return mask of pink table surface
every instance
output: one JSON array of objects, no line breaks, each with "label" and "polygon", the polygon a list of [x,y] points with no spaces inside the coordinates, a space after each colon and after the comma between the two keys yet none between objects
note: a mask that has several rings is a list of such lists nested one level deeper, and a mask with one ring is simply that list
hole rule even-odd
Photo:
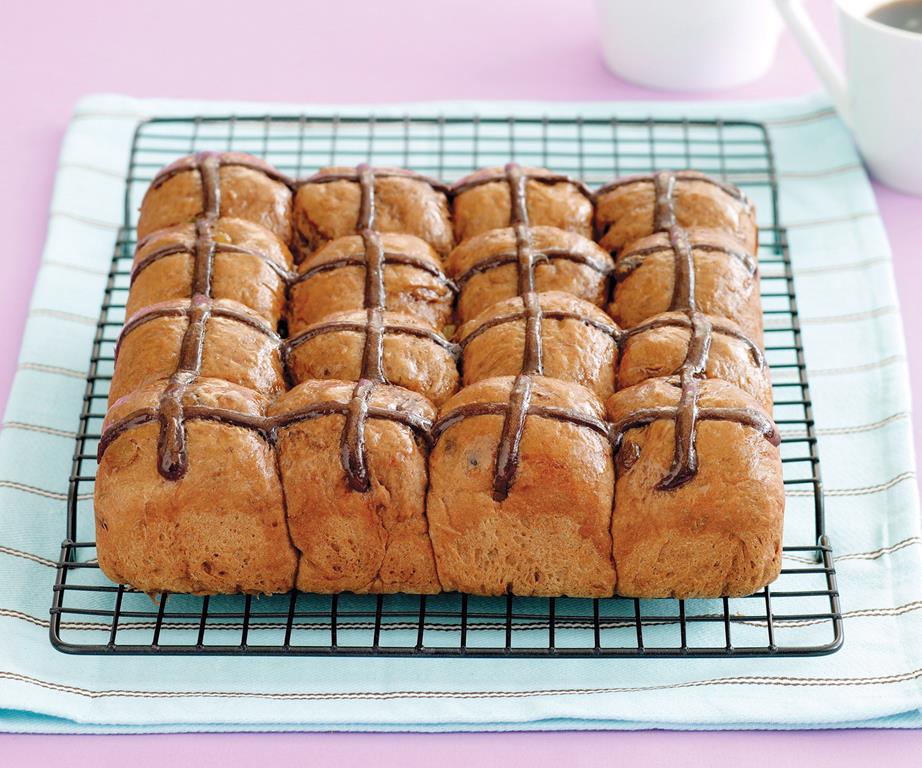
[{"label": "pink table surface", "polygon": [[[467,0],[463,3],[404,0],[331,3],[167,0],[115,3],[92,0],[55,4],[34,1],[6,4],[0,26],[0,71],[3,84],[0,129],[4,177],[0,189],[0,224],[5,250],[0,288],[0,403],[8,396],[47,224],[48,206],[60,142],[73,106],[82,94],[105,91],[145,96],[326,103],[464,99],[606,100],[688,99],[688,94],[656,92],[632,86],[606,73],[599,55],[591,0]],[[596,765],[616,759],[622,764],[728,766],[746,759],[750,766],[794,764],[808,766],[919,765],[922,732],[827,732],[808,733],[585,733],[429,735],[340,735],[0,736],[0,762],[9,765],[43,764],[65,758],[69,765],[224,765],[310,756],[311,762],[344,765],[364,763],[410,766],[427,764]],[[922,199],[907,197],[875,184],[875,192],[892,243],[915,397],[922,400],[922,347],[915,341],[922,327],[922,259],[918,249]],[[819,83],[789,35],[784,35],[771,73],[755,84],[699,96],[702,100],[797,97],[819,89]],[[810,0],[809,6],[826,38],[837,48],[832,0]],[[913,420],[917,443],[922,444],[922,417]]]}]

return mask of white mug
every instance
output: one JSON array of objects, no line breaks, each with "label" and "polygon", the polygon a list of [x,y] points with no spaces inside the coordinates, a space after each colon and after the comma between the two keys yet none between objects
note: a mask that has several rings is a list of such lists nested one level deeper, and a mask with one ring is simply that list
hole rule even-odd
[{"label": "white mug", "polygon": [[686,90],[726,88],[754,80],[763,75],[771,66],[783,24],[770,0],[596,0],[603,55],[606,66],[618,76],[641,85],[668,90]]},{"label": "white mug", "polygon": [[922,34],[902,30],[868,19],[868,12],[885,4],[888,0],[837,0],[839,23],[845,54],[845,77],[839,70],[810,20],[800,0],[776,0],[778,8],[826,86],[841,117],[852,130],[859,149],[872,174],[886,185],[911,194],[922,195]]}]

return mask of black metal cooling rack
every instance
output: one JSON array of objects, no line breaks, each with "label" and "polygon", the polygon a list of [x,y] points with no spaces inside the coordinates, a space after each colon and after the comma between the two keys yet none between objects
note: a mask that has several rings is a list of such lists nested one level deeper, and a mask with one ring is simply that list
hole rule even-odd
[{"label": "black metal cooling rack", "polygon": [[[602,657],[804,656],[831,653],[843,644],[842,623],[831,547],[825,533],[821,477],[786,234],[779,225],[777,180],[768,133],[761,123],[741,121],[451,117],[297,116],[156,118],[139,124],[133,143],[125,197],[124,227],[120,230],[95,336],[70,479],[67,520],[51,610],[51,641],[62,652],[103,654],[188,654]],[[760,215],[760,262],[768,358],[772,370],[776,421],[781,427],[787,505],[783,571],[775,584],[751,596],[721,600],[486,598],[457,594],[380,596],[292,594],[268,597],[163,595],[157,601],[126,586],[109,583],[95,561],[92,495],[98,443],[114,358],[114,344],[123,322],[135,238],[136,210],[155,171],[179,156],[203,149],[244,151],[263,157],[288,174],[301,177],[325,165],[396,164],[450,181],[479,167],[513,161],[564,171],[595,187],[622,175],[664,168],[694,168],[738,184],[756,201]]]}]

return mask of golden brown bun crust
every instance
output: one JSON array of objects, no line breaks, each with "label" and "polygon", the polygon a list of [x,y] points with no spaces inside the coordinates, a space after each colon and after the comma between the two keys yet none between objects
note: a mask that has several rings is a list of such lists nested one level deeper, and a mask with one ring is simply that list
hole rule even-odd
[{"label": "golden brown bun crust", "polygon": [[[284,242],[291,241],[291,192],[286,184],[271,177],[265,172],[245,166],[222,164],[219,169],[220,189],[220,215],[248,220],[269,229]],[[198,170],[193,168],[179,172],[149,188],[142,202],[137,230],[139,240],[157,230],[191,222],[203,211],[201,178]],[[252,156],[239,153],[220,153],[229,163],[235,160],[266,165]]]},{"label": "golden brown bun crust", "polygon": [[[409,389],[420,394],[439,406],[458,389],[458,372],[454,357],[448,349],[429,338],[405,333],[393,332],[384,334],[382,361],[385,378],[391,384]],[[361,375],[366,334],[362,331],[342,329],[312,337],[295,347],[289,355],[289,369],[295,382],[302,382],[312,379],[357,381]],[[329,323],[356,323],[367,328],[368,315],[365,310],[332,314],[306,330],[307,334]],[[386,326],[413,328],[423,332],[432,330],[428,325],[407,314],[384,312],[382,319]]]},{"label": "golden brown bun crust", "polygon": [[[593,242],[579,235],[550,227],[536,226],[531,228],[534,250],[559,249],[585,257],[595,264],[597,269],[579,263],[558,259],[538,263],[535,269],[535,289],[540,292],[557,290],[569,293],[599,306],[603,305],[607,296],[608,277],[605,272],[613,267],[611,256]],[[517,265],[513,262],[471,276],[463,285],[457,305],[458,323],[465,323],[497,302],[518,295]],[[501,254],[516,252],[516,241],[514,229],[493,230],[464,241],[452,251],[446,264],[446,270],[453,279],[461,278],[471,269]]]},{"label": "golden brown bun crust", "polygon": [[[158,250],[173,247],[182,247],[184,251],[159,258],[143,267],[133,280],[126,307],[126,317],[130,317],[142,308],[164,301],[190,298],[192,294],[195,240],[195,225],[190,223],[156,231],[138,245],[134,261],[136,267]],[[285,280],[263,260],[245,253],[230,253],[217,251],[214,256],[211,295],[216,298],[237,301],[255,312],[275,329],[283,311],[285,298]],[[292,265],[292,256],[286,245],[267,229],[242,219],[224,218],[216,220],[213,226],[213,238],[216,244],[232,245],[261,253],[283,270],[288,271]]]},{"label": "golden brown bun crust", "polygon": [[[448,428],[431,451],[428,507],[430,529],[442,588],[480,594],[565,595],[595,597],[613,594],[615,577],[609,528],[612,514],[613,466],[608,440],[585,427],[529,415],[521,442],[520,464],[507,498],[499,503],[492,496],[493,476],[503,417],[498,415],[472,416]],[[586,416],[601,417],[602,409],[596,398],[581,386],[536,376],[532,403],[570,408]],[[466,403],[494,402],[507,403],[514,378],[504,377],[483,380],[462,390],[440,409],[441,417]]]},{"label": "golden brown bun crust", "polygon": [[[297,335],[314,323],[333,313],[364,308],[365,268],[359,265],[346,265],[315,273],[309,279],[294,284],[290,290],[289,313],[289,330],[292,335]],[[386,264],[384,268],[384,283],[387,309],[410,314],[439,330],[451,323],[453,292],[444,279],[411,265]],[[362,258],[366,249],[361,236],[351,235],[331,241],[301,264],[299,270],[301,274],[317,267],[345,258]],[[384,251],[413,257],[441,270],[439,258],[424,241],[410,235],[386,234],[381,237]]]},{"label": "golden brown bun crust", "polygon": [[[345,416],[329,415],[281,428],[278,440],[279,463],[286,496],[291,539],[302,554],[298,572],[297,587],[303,591],[334,593],[342,591],[434,593],[440,591],[428,534],[424,504],[427,481],[426,452],[409,427],[372,417],[366,423],[367,456],[371,486],[366,494],[349,489],[340,458],[340,443]],[[328,401],[348,403],[355,386],[352,382],[310,381],[296,387],[274,403],[270,409],[272,415],[288,413],[313,403]],[[434,417],[434,408],[420,395],[396,387],[382,386],[375,389],[369,404],[412,412],[430,419]]]},{"label": "golden brown bun crust", "polygon": [[[394,177],[378,177],[374,183],[375,211],[374,228],[381,233],[402,233],[418,236],[443,256],[447,255],[453,244],[446,195],[421,179]],[[327,241],[354,234],[357,227],[362,190],[356,181],[343,180],[314,184],[308,179],[296,192],[294,207],[294,222],[300,236],[310,251],[318,249]],[[355,172],[354,168],[331,167],[322,169],[317,175],[328,173]]]},{"label": "golden brown bun crust", "polygon": [[[573,232],[587,238],[592,238],[593,204],[577,184],[565,181],[550,183],[529,179],[526,183],[526,196],[529,224],[548,226]],[[459,242],[493,229],[506,228],[511,226],[509,185],[505,179],[501,178],[474,186],[455,195],[452,202],[455,238]],[[485,168],[458,181],[458,186],[503,172],[503,168]],[[544,169],[522,167],[523,173],[548,172]]]},{"label": "golden brown bun crust", "polygon": [[[624,342],[618,372],[618,390],[630,387],[651,378],[665,377],[675,374],[684,361],[688,350],[690,332],[688,328],[672,326],[654,327],[628,337]],[[705,377],[729,382],[752,396],[767,414],[772,412],[772,394],[769,369],[757,363],[749,346],[743,341],[714,329],[705,370]],[[685,319],[684,313],[669,312],[652,317],[650,322]],[[730,321],[711,320],[735,327]]]},{"label": "golden brown bun crust", "polygon": [[[617,480],[612,531],[618,574],[618,593],[630,597],[671,597],[686,598],[749,595],[777,577],[780,569],[784,494],[779,450],[753,428],[729,421],[699,421],[697,431],[698,472],[690,481],[674,490],[660,491],[655,487],[670,469],[674,450],[674,426],[671,420],[657,420],[648,426],[628,430],[616,461]],[[654,379],[618,392],[608,402],[609,418],[614,422],[642,408],[676,405],[680,390],[663,379]],[[747,394],[725,381],[707,380],[701,382],[700,407],[759,407]]]},{"label": "golden brown bun crust", "polygon": [[[692,229],[688,233],[694,260],[695,295],[697,308],[704,313],[734,321],[755,343],[762,344],[763,319],[760,296],[758,271],[751,273],[739,259],[726,253],[697,249],[696,244],[712,244],[740,251],[739,244],[730,236],[716,230]],[[662,246],[664,250],[645,255],[641,264],[626,275],[618,277],[610,310],[613,318],[622,327],[631,328],[658,314],[669,311],[672,301],[675,273],[675,259],[667,233],[658,233],[635,242],[617,258],[619,264],[630,258],[634,252],[645,248]]]},{"label": "golden brown bun crust", "polygon": [[[577,319],[555,319],[544,317],[541,323],[541,344],[544,375],[550,377],[579,384],[589,389],[602,400],[613,394],[618,356],[617,345],[612,335]],[[523,370],[526,330],[525,318],[491,327],[473,338],[464,348],[463,365],[463,385],[467,386],[490,377],[516,375]],[[596,306],[565,292],[551,291],[537,294],[543,313],[566,312],[617,329],[605,313]],[[523,313],[523,301],[519,296],[497,302],[457,330],[456,341],[462,343],[484,325],[497,318]]]},{"label": "golden brown bun crust", "polygon": [[[122,432],[106,449],[98,470],[95,488],[96,531],[98,559],[103,572],[116,583],[128,583],[144,592],[185,592],[205,594],[286,592],[293,587],[297,557],[287,535],[281,486],[276,473],[274,451],[256,432],[215,422],[194,420],[186,422],[189,463],[186,475],[177,481],[166,480],[157,472],[159,424],[154,422]],[[209,405],[261,416],[266,406],[264,397],[222,381],[200,380],[186,391],[185,404]],[[129,394],[111,408],[105,423],[110,424],[137,410],[156,406],[164,384],[156,383]]]},{"label": "golden brown bun crust", "polygon": [[[673,194],[677,225],[687,228],[697,227],[719,229],[733,236],[744,245],[750,253],[754,253],[757,246],[757,228],[753,208],[730,195],[715,184],[706,181],[677,178]],[[597,231],[601,233],[600,246],[611,252],[619,252],[637,240],[648,236],[654,232],[654,184],[649,180],[639,180],[634,183],[620,185],[609,191],[597,195],[595,217]]]},{"label": "golden brown bun crust", "polygon": [[[206,324],[201,370],[202,377],[220,379],[273,396],[282,391],[285,385],[277,338],[237,319],[212,314]],[[143,385],[172,375],[178,369],[183,338],[189,323],[188,315],[171,315],[157,316],[160,311],[187,310],[190,304],[188,300],[158,303],[142,310],[133,320],[149,316],[153,318],[121,333],[114,374],[111,382],[109,399],[111,403]],[[214,310],[226,309],[247,317],[254,323],[265,325],[260,317],[239,303],[226,300],[217,300],[212,303]]]}]

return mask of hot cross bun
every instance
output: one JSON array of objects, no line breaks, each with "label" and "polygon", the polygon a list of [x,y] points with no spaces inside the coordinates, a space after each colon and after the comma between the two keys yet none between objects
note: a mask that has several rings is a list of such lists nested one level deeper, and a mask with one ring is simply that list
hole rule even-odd
[{"label": "hot cross bun", "polygon": [[377,309],[335,313],[312,325],[288,341],[288,368],[295,383],[314,379],[358,380],[370,354],[377,356],[386,381],[419,393],[438,406],[457,390],[459,377],[456,362],[458,348],[429,325],[410,315]]},{"label": "hot cross bun", "polygon": [[561,174],[554,173],[546,169],[526,167],[511,163],[503,168],[490,168],[482,169],[456,182],[452,189],[452,211],[456,239],[460,242],[493,229],[507,228],[515,224],[516,196],[522,197],[529,222],[536,226],[548,226],[572,232],[588,238],[592,238],[593,216],[592,194],[585,185]]},{"label": "hot cross bun", "polygon": [[423,175],[397,168],[375,168],[363,164],[355,168],[336,167],[324,168],[301,183],[296,194],[294,206],[294,221],[304,252],[314,251],[329,241],[351,234],[367,227],[382,233],[401,233],[415,236],[426,242],[443,257],[451,250],[453,239],[449,217],[446,186]]},{"label": "hot cross bun", "polygon": [[[367,233],[363,235],[349,235],[329,242],[300,265],[298,276],[292,284],[288,315],[290,334],[296,335],[333,313],[367,308],[371,291],[380,291],[384,309],[413,315],[437,330],[451,323],[454,287],[442,270],[437,256],[425,242],[411,235]],[[376,260],[381,260],[381,281],[377,279]],[[368,285],[373,277],[375,285]]]},{"label": "hot cross bun", "polygon": [[263,319],[242,305],[229,300],[213,300],[198,295],[194,299],[164,302],[146,307],[131,317],[121,332],[116,349],[116,363],[109,394],[110,403],[146,383],[167,378],[179,368],[197,367],[199,375],[225,380],[271,396],[279,394],[285,387],[280,350],[281,339]]},{"label": "hot cross bun", "polygon": [[177,388],[176,382],[158,381],[136,389],[113,404],[104,421],[95,491],[97,551],[100,567],[111,580],[148,592],[233,593],[272,593],[289,591],[294,585],[297,555],[289,540],[281,483],[277,474],[275,454],[263,428],[267,398],[250,390],[216,379],[199,379]]},{"label": "hot cross bun", "polygon": [[580,386],[545,377],[524,375],[486,379],[465,388],[443,406],[434,428],[427,510],[441,587],[478,594],[559,595],[598,597],[613,594],[615,577],[610,530],[614,481],[611,450],[601,405],[592,393]]},{"label": "hot cross bun", "polygon": [[720,230],[734,237],[748,253],[755,253],[757,246],[757,229],[754,206],[747,196],[734,186],[694,171],[661,171],[653,174],[625,177],[597,190],[595,220],[601,246],[613,253],[621,251],[635,241],[676,225],[686,228],[706,228]]},{"label": "hot cross bun", "polygon": [[158,230],[191,222],[209,211],[213,216],[240,218],[262,225],[287,244],[291,239],[291,201],[290,180],[267,163],[247,154],[232,152],[200,152],[180,159],[161,170],[154,178],[142,201],[137,230],[139,241]]},{"label": "hot cross bun", "polygon": [[256,313],[275,329],[283,314],[286,286],[292,268],[292,256],[286,245],[267,229],[242,219],[224,218],[211,221],[203,219],[198,223],[190,223],[155,231],[137,245],[131,279],[131,288],[126,307],[126,316],[131,318],[139,309],[164,301],[190,298],[194,294],[196,250],[210,249],[214,251],[213,266],[210,276],[212,296],[217,299],[229,299],[240,303]]},{"label": "hot cross bun", "polygon": [[491,230],[464,241],[452,252],[445,268],[460,290],[456,311],[459,323],[466,323],[497,302],[531,291],[565,291],[598,306],[603,306],[607,298],[609,281],[613,266],[612,257],[593,242],[577,234],[549,227],[519,225],[513,228]]},{"label": "hot cross bun", "polygon": [[428,432],[436,410],[425,398],[402,388],[361,380],[357,382],[307,381],[277,400],[268,411],[278,422],[278,461],[287,504],[289,533],[294,544],[302,554],[297,576],[297,588],[313,592],[400,592],[430,593],[440,591],[428,533],[424,503],[427,484]]},{"label": "hot cross bun", "polygon": [[614,426],[616,484],[612,530],[619,594],[640,597],[710,597],[748,595],[776,578],[781,565],[781,542],[784,499],[777,429],[755,400],[729,383],[715,380],[695,381],[690,387],[677,379],[653,379],[615,393],[608,401],[608,415]]},{"label": "hot cross bun", "polygon": [[533,345],[540,345],[543,375],[580,384],[604,400],[614,392],[618,357],[618,328],[600,308],[570,294],[558,290],[539,293],[531,293],[497,302],[460,327],[456,338],[462,350],[463,385],[467,386],[494,376],[516,375],[529,366],[526,358],[539,352]]},{"label": "hot cross bun", "polygon": [[[610,308],[612,316],[619,325],[629,329],[658,314],[679,308],[690,285],[698,308],[706,314],[734,321],[752,340],[761,345],[763,325],[757,260],[734,239],[720,230],[673,227],[670,231],[655,234],[633,242],[630,247],[619,253],[615,268],[614,300]],[[690,263],[690,269],[685,269],[686,262]]]}]

